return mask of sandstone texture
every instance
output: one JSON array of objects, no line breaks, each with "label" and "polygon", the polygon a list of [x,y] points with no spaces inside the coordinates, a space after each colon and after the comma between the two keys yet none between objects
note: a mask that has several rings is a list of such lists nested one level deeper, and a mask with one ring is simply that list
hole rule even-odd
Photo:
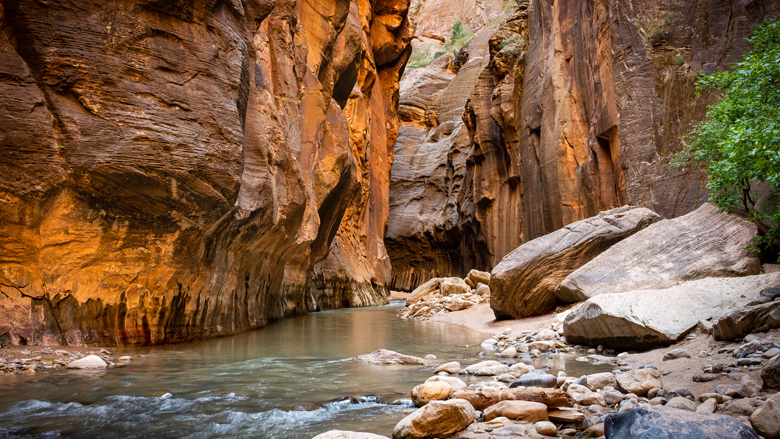
[{"label": "sandstone texture", "polygon": [[503,416],[509,419],[531,422],[548,421],[547,410],[547,406],[541,403],[526,401],[507,401],[499,402],[485,409],[483,415],[485,420],[489,421],[495,418]]},{"label": "sandstone texture", "polygon": [[547,313],[556,307],[557,299],[554,293],[562,281],[570,274],[618,242],[660,220],[660,216],[647,209],[631,207],[622,207],[600,213],[596,216],[575,222],[547,235],[532,240],[522,245],[504,257],[492,271],[490,276],[491,306],[497,318],[520,318]]},{"label": "sandstone texture", "polygon": [[235,333],[264,325],[270,321],[319,309],[385,303],[392,270],[383,242],[387,226],[389,178],[398,123],[398,90],[412,36],[407,2],[355,0],[147,1],[142,0],[46,2],[23,0],[0,5],[0,211],[0,340],[11,343],[146,344],[177,342]]},{"label": "sandstone texture", "polygon": [[421,407],[433,400],[446,400],[449,396],[453,389],[447,381],[433,381],[424,383],[413,388],[411,394],[412,401],[416,407]]},{"label": "sandstone texture", "polygon": [[395,427],[392,434],[393,439],[403,439],[440,437],[463,430],[475,420],[476,416],[475,410],[467,401],[460,399],[453,399],[446,401],[432,401],[401,420]]},{"label": "sandstone texture", "polygon": [[[780,12],[780,4],[772,0],[715,4],[686,0],[671,5],[653,0],[639,3],[623,0],[583,4],[556,0],[545,2],[516,1],[488,40],[487,52],[474,41],[467,46],[468,62],[458,70],[451,67],[459,62],[446,54],[426,68],[410,70],[405,77],[430,87],[423,93],[401,93],[402,122],[391,184],[391,219],[387,245],[393,265],[393,286],[408,291],[431,277],[461,275],[470,268],[488,270],[521,244],[603,211],[624,205],[644,206],[666,218],[675,218],[697,209],[708,197],[703,171],[692,169],[677,169],[667,166],[674,154],[683,147],[683,136],[718,96],[707,92],[695,94],[698,75],[728,68],[748,48],[746,37],[759,22]],[[459,122],[444,116],[437,102],[456,88],[465,96],[464,77],[474,81],[463,114],[467,135],[458,130]],[[466,67],[481,57],[479,75]],[[471,12],[471,2],[462,2],[472,17],[481,17],[482,11]],[[468,22],[475,35],[488,27]],[[450,8],[451,0],[435,1],[438,8]],[[496,10],[485,2],[484,13]],[[440,30],[436,38],[448,36]]]},{"label": "sandstone texture", "polygon": [[[766,303],[747,307],[729,312],[723,312],[716,320],[713,325],[713,335],[716,340],[732,340],[742,338],[750,333],[767,331],[768,329],[780,328],[780,301],[774,301]],[[780,285],[780,278],[777,278],[773,285]]]},{"label": "sandstone texture", "polygon": [[[667,289],[654,289],[612,294],[602,294],[589,299],[571,312],[564,322],[564,333],[568,342],[590,345],[602,345],[616,349],[642,349],[658,346],[670,345],[678,341],[699,324],[706,325],[716,316],[742,307],[768,286],[780,284],[780,273],[734,278],[709,278],[686,282]],[[717,322],[713,327],[717,338],[718,326]]]},{"label": "sandstone texture", "polygon": [[750,422],[754,429],[758,433],[766,439],[776,439],[780,438],[780,393],[776,393],[775,395],[768,399],[755,411],[750,416]]},{"label": "sandstone texture", "polygon": [[669,288],[681,282],[709,277],[732,277],[758,274],[762,270],[758,256],[746,248],[752,245],[757,232],[755,225],[739,217],[717,212],[717,207],[710,203],[706,203],[694,212],[681,217],[656,223],[609,248],[587,264],[572,273],[563,280],[556,293],[560,300],[571,303],[587,300],[593,296],[641,290]]}]

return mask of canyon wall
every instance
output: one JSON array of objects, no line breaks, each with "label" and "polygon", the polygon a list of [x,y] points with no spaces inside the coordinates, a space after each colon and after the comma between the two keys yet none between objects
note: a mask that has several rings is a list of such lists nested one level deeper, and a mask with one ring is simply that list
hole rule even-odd
[{"label": "canyon wall", "polygon": [[[748,47],[746,37],[759,22],[780,12],[780,4],[773,0],[731,1],[656,0],[640,3],[624,0],[592,0],[581,2],[566,0],[534,1],[517,0],[510,15],[482,48],[470,43],[467,50],[488,50],[490,59],[469,96],[463,116],[470,143],[451,142],[440,145],[442,150],[424,152],[437,163],[426,163],[427,169],[450,168],[449,153],[456,152],[465,166],[452,168],[451,179],[463,182],[448,199],[458,201],[455,208],[437,210],[442,217],[452,209],[460,213],[448,221],[446,240],[415,221],[438,216],[436,212],[402,214],[406,226],[388,235],[386,243],[393,263],[393,287],[410,289],[433,275],[463,275],[471,268],[489,270],[516,246],[607,209],[626,204],[648,207],[668,219],[689,213],[707,199],[705,175],[697,170],[681,170],[668,167],[672,156],[683,147],[683,136],[703,115],[716,96],[695,93],[697,77],[729,67]],[[434,211],[440,200],[425,194],[426,181],[407,183],[404,191],[391,191],[391,231],[394,225],[392,206],[427,205]],[[414,241],[415,258],[396,265],[396,245]],[[396,161],[391,188],[395,188],[396,167],[403,173],[402,161]],[[438,59],[425,69],[436,72]],[[399,155],[403,145],[399,140],[395,153]],[[441,258],[442,250],[456,258]],[[410,71],[407,76],[432,74]],[[406,99],[402,87],[401,113]],[[424,276],[411,275],[423,269]]]},{"label": "canyon wall", "polygon": [[397,129],[398,81],[410,52],[411,28],[404,0],[124,0],[111,2],[2,0],[0,10],[0,203],[0,343],[147,344],[184,341],[234,333],[262,326],[269,321],[318,309],[384,302],[391,268],[382,241],[387,226],[389,175]]}]

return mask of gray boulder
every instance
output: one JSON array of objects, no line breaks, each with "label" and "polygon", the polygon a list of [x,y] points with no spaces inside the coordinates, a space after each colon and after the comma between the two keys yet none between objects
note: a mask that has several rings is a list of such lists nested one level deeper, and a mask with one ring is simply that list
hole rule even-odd
[{"label": "gray boulder", "polygon": [[599,295],[589,299],[569,314],[564,321],[564,333],[568,342],[573,344],[602,345],[615,349],[631,350],[670,345],[678,341],[701,322],[705,324],[710,319],[726,311],[740,308],[767,286],[780,282],[780,273],[735,278],[710,278],[686,282],[668,289],[632,291],[623,293]]},{"label": "gray boulder", "polygon": [[585,301],[594,296],[631,291],[669,288],[681,282],[712,277],[734,277],[758,274],[762,268],[757,255],[745,249],[752,244],[758,230],[754,224],[736,216],[717,212],[717,207],[710,203],[705,203],[702,207],[684,216],[656,223],[609,248],[587,264],[568,275],[561,283],[555,294],[562,301],[570,303]]},{"label": "gray boulder", "polygon": [[724,415],[697,413],[689,411],[659,406],[644,406],[627,412],[610,414],[604,420],[606,439],[659,439],[663,438],[686,439],[704,439],[721,438],[744,439],[760,439],[754,430],[731,417]]},{"label": "gray boulder", "polygon": [[504,257],[498,265],[492,270],[490,280],[491,306],[497,318],[520,318],[543,314],[556,308],[556,298],[554,292],[564,278],[593,259],[616,243],[654,223],[661,220],[660,216],[645,208],[631,207],[626,206],[600,213],[596,216],[570,224],[554,232],[525,243]]},{"label": "gray boulder", "polygon": [[713,326],[713,335],[716,340],[729,340],[740,339],[751,333],[757,332],[761,332],[776,328],[780,328],[780,301],[773,301],[766,303],[746,307],[726,313],[718,316]]}]

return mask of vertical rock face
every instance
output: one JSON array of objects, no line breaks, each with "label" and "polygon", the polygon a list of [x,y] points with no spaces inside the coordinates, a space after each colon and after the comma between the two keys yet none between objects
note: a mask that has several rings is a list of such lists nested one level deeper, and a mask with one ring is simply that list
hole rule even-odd
[{"label": "vertical rock face", "polygon": [[[409,70],[401,81],[399,114],[401,121],[395,152],[390,190],[390,222],[385,242],[393,265],[392,288],[411,289],[432,277],[464,276],[470,268],[487,265],[485,251],[474,246],[474,240],[464,240],[463,235],[474,235],[473,206],[469,192],[461,190],[470,184],[467,180],[467,161],[471,153],[468,131],[462,119],[467,98],[490,62],[487,42],[500,24],[503,4],[499,1],[479,2],[463,2],[451,0],[440,2],[426,0],[413,5],[419,41],[415,50],[435,51],[427,46],[434,45],[444,53],[427,66]],[[439,42],[449,38],[453,23],[459,19],[474,34],[458,59]]]},{"label": "vertical rock face", "polygon": [[[512,15],[505,19],[486,45],[491,59],[479,76],[462,114],[471,144],[458,149],[468,155],[459,190],[456,227],[445,228],[452,253],[460,254],[454,265],[472,263],[471,268],[490,269],[518,245],[605,210],[628,204],[647,207],[668,219],[687,214],[706,201],[705,176],[698,171],[672,169],[668,165],[674,153],[683,148],[682,136],[702,117],[715,96],[694,93],[698,76],[727,68],[748,48],[746,37],[761,20],[780,13],[780,3],[768,0],[759,0],[748,3],[723,3],[652,0],[640,3],[621,0],[576,2],[567,0],[547,1],[517,1]],[[409,227],[388,241],[388,247],[415,239],[416,260],[395,265],[394,250],[389,250],[394,263],[394,278],[411,279],[400,286],[413,287],[428,276],[410,277],[411,267],[435,266],[441,255],[426,248],[441,248],[442,239],[435,234],[411,233]],[[426,204],[423,179],[407,183],[403,191],[391,191],[391,205]],[[433,151],[421,169],[447,167],[449,162]],[[401,221],[412,221],[413,216],[406,212]],[[407,148],[399,141],[397,151]]]},{"label": "vertical rock face", "polygon": [[175,2],[151,0],[40,2],[22,0],[0,2],[0,255],[0,341],[16,343],[42,342],[142,344],[181,341],[233,333],[265,325],[267,321],[320,308],[378,302],[391,273],[382,240],[387,224],[387,196],[393,143],[397,133],[398,80],[409,54],[408,2],[379,0],[247,0]]}]

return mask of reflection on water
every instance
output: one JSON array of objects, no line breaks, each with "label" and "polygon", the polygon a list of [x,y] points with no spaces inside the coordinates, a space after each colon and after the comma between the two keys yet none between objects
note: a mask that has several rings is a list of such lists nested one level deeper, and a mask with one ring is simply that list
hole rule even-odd
[{"label": "reflection on water", "polygon": [[[434,367],[408,366],[371,366],[349,361],[353,357],[383,348],[420,356],[434,354],[445,360],[459,360],[465,365],[486,359],[477,355],[480,342],[486,337],[455,326],[396,318],[398,307],[384,307],[330,311],[284,320],[262,329],[234,336],[194,343],[158,347],[114,349],[114,356],[131,355],[135,358],[129,366],[102,371],[50,371],[33,377],[17,376],[0,378],[0,437],[179,437],[206,438],[243,436],[261,438],[308,438],[331,429],[366,431],[389,436],[396,422],[410,412],[409,390],[430,376]],[[554,355],[550,361],[543,358],[531,364],[551,366],[551,374],[563,369],[572,376],[611,369],[573,361],[573,357]]]}]

